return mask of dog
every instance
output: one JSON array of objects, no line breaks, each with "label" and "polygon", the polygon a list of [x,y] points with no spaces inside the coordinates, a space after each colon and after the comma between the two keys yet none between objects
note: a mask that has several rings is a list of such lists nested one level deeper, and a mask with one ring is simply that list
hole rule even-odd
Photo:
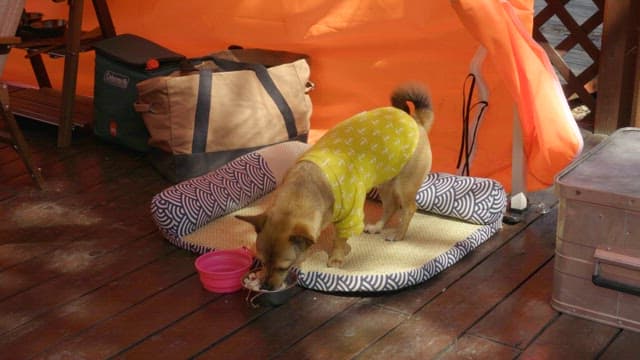
[{"label": "dog", "polygon": [[[362,232],[379,233],[394,214],[399,213],[398,228],[385,240],[394,241],[403,239],[416,209],[415,195],[431,168],[432,156],[428,133],[434,121],[434,116],[430,96],[422,86],[415,84],[399,86],[391,95],[391,106],[379,108],[361,113],[343,121],[325,134],[310,148],[304,153],[288,171],[276,192],[273,204],[262,214],[236,217],[252,224],[257,234],[256,245],[256,255],[263,265],[260,276],[261,288],[265,290],[276,290],[281,287],[291,267],[302,262],[307,251],[316,241],[323,229],[333,223],[336,231],[327,263],[327,267],[341,267],[350,251],[348,238]],[[376,186],[383,206],[383,214],[377,223],[364,225],[364,205],[367,193]],[[409,101],[413,104],[414,110],[410,112]]]}]

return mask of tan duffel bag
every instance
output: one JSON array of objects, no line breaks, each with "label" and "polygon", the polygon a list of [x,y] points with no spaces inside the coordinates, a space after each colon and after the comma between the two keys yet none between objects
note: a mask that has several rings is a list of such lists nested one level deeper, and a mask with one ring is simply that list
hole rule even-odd
[{"label": "tan duffel bag", "polygon": [[268,145],[293,140],[307,142],[312,106],[308,93],[314,87],[310,80],[310,68],[308,59],[305,55],[279,51],[256,49],[237,49],[222,52],[198,59],[190,59],[181,71],[143,81],[137,84],[139,96],[135,106],[142,116],[149,133],[150,156],[153,164],[170,181],[177,182],[200,175],[217,168],[235,158]]}]

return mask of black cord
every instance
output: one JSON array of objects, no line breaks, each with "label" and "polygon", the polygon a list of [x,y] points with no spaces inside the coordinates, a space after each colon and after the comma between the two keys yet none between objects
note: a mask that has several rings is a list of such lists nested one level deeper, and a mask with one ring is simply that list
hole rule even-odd
[{"label": "black cord", "polygon": [[[472,102],[476,83],[476,78],[474,74],[468,74],[463,85],[462,114],[462,130],[460,147],[456,167],[460,168],[464,159],[464,164],[461,170],[461,175],[469,176],[470,172],[470,158],[476,143],[480,120],[488,106],[488,102],[484,101]],[[469,127],[470,119],[472,111],[480,105],[470,140]],[[469,84],[469,90],[467,95],[467,84]]]},{"label": "black cord", "polygon": [[468,115],[468,110],[466,90],[466,85],[470,78],[471,80],[471,93],[473,92],[473,88],[475,84],[475,77],[473,74],[468,74],[463,84],[462,105],[461,115],[462,113],[462,130],[460,147],[457,162],[456,167],[459,168],[461,163],[463,154],[467,154],[468,125],[469,120]]}]

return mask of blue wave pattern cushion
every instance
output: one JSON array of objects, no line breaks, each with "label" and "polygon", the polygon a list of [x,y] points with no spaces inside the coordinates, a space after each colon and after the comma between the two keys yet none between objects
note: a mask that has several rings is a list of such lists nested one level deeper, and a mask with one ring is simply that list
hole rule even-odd
[{"label": "blue wave pattern cushion", "polygon": [[[443,173],[430,173],[419,188],[416,197],[416,202],[418,209],[423,211],[454,218],[475,224],[492,224],[502,219],[507,205],[507,195],[502,185],[493,179],[455,175]],[[367,196],[372,199],[379,200],[377,189],[373,189]]]},{"label": "blue wave pattern cushion", "polygon": [[476,224],[492,224],[502,219],[507,203],[507,195],[502,185],[498,182],[492,179],[453,175],[442,173],[431,173],[425,180],[419,189],[416,200],[419,209],[440,215],[452,217]]},{"label": "blue wave pattern cushion", "polygon": [[166,239],[175,245],[189,250],[189,244],[182,241],[182,237],[191,233],[212,220],[245,206],[276,188],[276,180],[264,158],[260,153],[254,152],[238,158],[207,174],[175,185],[154,196],[151,202],[151,212],[153,219]]},{"label": "blue wave pattern cushion", "polygon": [[203,252],[202,248],[183,240],[183,238],[215,219],[242,208],[274,190],[281,181],[286,171],[293,163],[310,145],[296,141],[288,141],[257,150],[237,158],[209,173],[177,184],[166,189],[152,198],[151,205],[152,218],[165,238],[178,247],[199,253]]},{"label": "blue wave pattern cushion", "polygon": [[[151,204],[151,213],[153,219],[165,238],[178,247],[197,252],[203,251],[183,239],[183,238],[215,219],[247,206],[275,189],[287,170],[299,156],[308,148],[308,144],[297,142],[285,142],[244,155],[209,173],[169,187],[153,197]],[[420,210],[458,219],[475,224],[491,224],[501,220],[507,201],[506,193],[500,183],[491,179],[460,176],[441,173],[431,173],[424,181],[417,194],[416,202]],[[373,198],[378,198],[375,190],[369,195]]]},{"label": "blue wave pattern cushion", "polygon": [[[503,211],[506,207],[506,194],[502,186],[494,180],[437,173],[433,173],[426,178],[419,191],[415,201],[424,213],[417,214],[412,224],[414,233],[420,235],[412,237],[421,244],[419,261],[407,266],[406,259],[415,255],[415,244],[411,244],[412,254],[397,253],[403,260],[391,271],[378,271],[378,264],[374,267],[377,271],[331,272],[325,267],[326,260],[322,259],[317,267],[307,267],[307,261],[299,269],[299,285],[310,289],[335,292],[362,292],[391,291],[421,283],[454,264],[472,250],[495,234],[501,228]],[[236,240],[222,236],[205,236],[213,243],[199,244],[194,241],[193,235],[207,233],[212,226],[216,227],[216,220],[253,204],[278,186],[287,170],[308,145],[301,143],[283,143],[245,155],[210,173],[170,187],[155,196],[151,203],[151,215],[164,237],[173,244],[181,248],[198,253],[229,246]],[[455,240],[444,251],[422,259],[427,249],[433,249],[432,238],[442,243],[446,237]],[[466,235],[457,237],[455,228],[464,227]],[[365,248],[366,258],[378,258]],[[441,228],[442,234],[433,234],[434,228]],[[364,239],[363,244],[371,244],[371,239]],[[352,244],[354,254],[358,248],[356,244]],[[223,228],[221,235],[229,234]],[[382,258],[389,262],[383,253]]]}]

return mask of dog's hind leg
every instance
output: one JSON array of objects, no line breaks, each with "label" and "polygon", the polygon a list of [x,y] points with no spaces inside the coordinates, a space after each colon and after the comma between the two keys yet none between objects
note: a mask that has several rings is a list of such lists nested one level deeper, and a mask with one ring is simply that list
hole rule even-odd
[{"label": "dog's hind leg", "polygon": [[[417,168],[413,166],[403,170],[398,176],[383,186],[380,193],[384,208],[383,215],[381,222],[386,222],[395,212],[399,212],[399,223],[394,232],[385,238],[389,241],[398,241],[404,239],[410,223],[417,209],[416,198],[416,194],[425,176],[425,171],[414,172],[408,171]],[[418,159],[414,157],[412,161]]]},{"label": "dog's hind leg", "polygon": [[396,241],[403,240],[405,236],[412,218],[416,211],[417,207],[415,201],[410,201],[404,203],[400,205],[400,209],[398,209],[400,213],[398,226],[393,234],[391,234],[384,239],[390,241]]},{"label": "dog's hind leg", "polygon": [[399,212],[399,224],[394,235],[385,238],[390,241],[395,241],[404,239],[410,223],[417,209],[416,198],[416,194],[429,171],[431,167],[431,151],[426,136],[423,136],[419,142],[416,151],[413,156],[398,175],[385,185],[394,201],[395,210]]},{"label": "dog's hind leg", "polygon": [[383,207],[383,213],[380,219],[376,222],[372,224],[366,224],[364,230],[366,233],[370,233],[375,234],[380,233],[386,224],[391,218],[398,209],[398,200],[396,196],[394,196],[392,188],[388,182],[384,184],[379,186],[378,191]]}]

